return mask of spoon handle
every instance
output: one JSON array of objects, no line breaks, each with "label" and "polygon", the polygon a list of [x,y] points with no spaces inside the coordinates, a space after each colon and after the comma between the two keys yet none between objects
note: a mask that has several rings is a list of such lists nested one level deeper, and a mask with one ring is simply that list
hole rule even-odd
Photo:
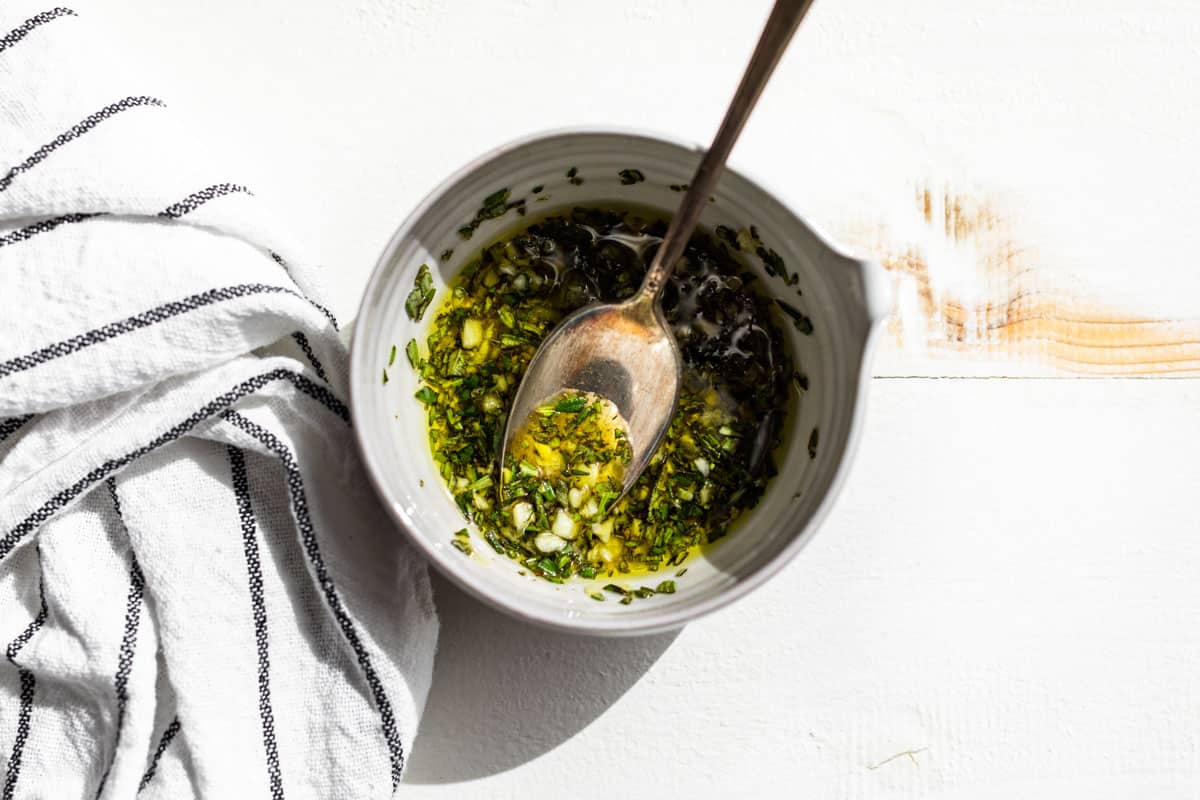
[{"label": "spoon handle", "polygon": [[696,171],[638,292],[633,302],[652,307],[682,254],[718,181],[728,157],[763,89],[801,21],[814,0],[777,0],[766,23],[757,45],[710,149],[705,153]]}]

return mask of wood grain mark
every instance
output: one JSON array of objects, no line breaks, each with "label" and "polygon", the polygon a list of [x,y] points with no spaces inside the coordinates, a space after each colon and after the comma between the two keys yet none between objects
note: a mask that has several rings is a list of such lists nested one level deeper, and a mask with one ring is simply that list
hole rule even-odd
[{"label": "wood grain mark", "polygon": [[1200,375],[1200,318],[1163,319],[1123,309],[1109,299],[1100,297],[1082,281],[1040,264],[1035,251],[1018,243],[1012,223],[987,201],[947,190],[938,192],[923,186],[916,190],[912,219],[848,230],[853,242],[873,253],[896,278],[897,308],[887,327],[894,346],[907,353],[995,359],[1013,359],[1072,374],[1151,375]]}]

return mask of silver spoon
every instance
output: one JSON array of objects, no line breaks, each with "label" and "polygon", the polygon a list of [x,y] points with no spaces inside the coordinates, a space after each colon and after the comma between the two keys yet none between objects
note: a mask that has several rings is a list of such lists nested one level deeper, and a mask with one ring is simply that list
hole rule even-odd
[{"label": "silver spoon", "polygon": [[678,345],[661,311],[659,297],[686,246],[715,187],[730,152],[772,72],[813,0],[777,0],[711,148],[705,153],[638,291],[631,298],[618,303],[593,305],[569,314],[548,336],[536,352],[517,391],[507,420],[500,462],[503,467],[511,443],[537,407],[567,389],[593,393],[614,403],[625,422],[632,456],[624,471],[622,496],[643,472],[664,437],[675,411],[681,383],[682,364]]}]

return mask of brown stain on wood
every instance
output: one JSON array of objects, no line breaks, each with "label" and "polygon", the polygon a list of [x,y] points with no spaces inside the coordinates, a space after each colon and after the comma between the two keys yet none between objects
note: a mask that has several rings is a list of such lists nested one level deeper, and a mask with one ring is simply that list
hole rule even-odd
[{"label": "brown stain on wood", "polygon": [[1028,361],[1068,373],[1098,375],[1200,375],[1200,319],[1162,319],[1121,309],[1115,304],[1088,298],[1091,293],[1086,286],[1063,286],[1064,277],[1039,265],[1034,255],[1014,241],[1008,221],[985,201],[947,191],[939,193],[923,186],[916,191],[915,210],[925,224],[920,243],[907,243],[883,225],[851,235],[873,253],[895,277],[898,290],[907,296],[887,325],[895,345],[904,351]]}]

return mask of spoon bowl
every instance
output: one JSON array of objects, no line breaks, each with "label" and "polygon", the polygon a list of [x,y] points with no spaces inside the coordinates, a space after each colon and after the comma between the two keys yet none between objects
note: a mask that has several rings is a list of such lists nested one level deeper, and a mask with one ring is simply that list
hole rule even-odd
[{"label": "spoon bowl", "polygon": [[542,343],[525,374],[509,414],[500,463],[505,465],[508,449],[516,432],[539,406],[565,389],[590,392],[611,401],[620,413],[632,456],[623,473],[622,496],[632,485],[652,457],[667,430],[678,399],[683,365],[678,345],[657,304],[636,296],[621,303],[590,305],[567,316]]}]

